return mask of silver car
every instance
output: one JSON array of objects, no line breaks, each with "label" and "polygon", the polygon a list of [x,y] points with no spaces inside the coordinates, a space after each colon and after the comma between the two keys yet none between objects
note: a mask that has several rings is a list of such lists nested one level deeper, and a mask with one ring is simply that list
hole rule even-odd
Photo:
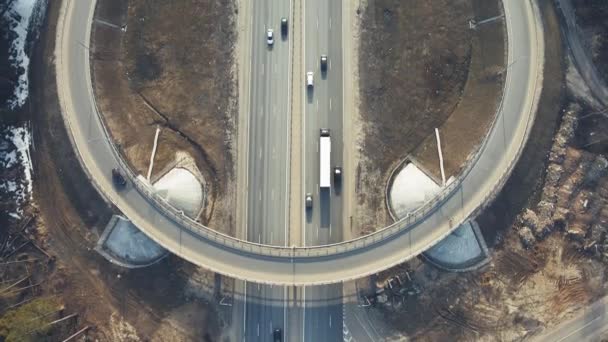
[{"label": "silver car", "polygon": [[311,193],[307,193],[305,197],[305,205],[308,210],[312,209],[313,203],[313,198]]}]

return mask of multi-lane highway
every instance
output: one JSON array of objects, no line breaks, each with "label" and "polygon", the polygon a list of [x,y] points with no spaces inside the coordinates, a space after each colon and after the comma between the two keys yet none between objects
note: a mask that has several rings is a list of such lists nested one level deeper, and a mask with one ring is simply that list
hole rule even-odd
[{"label": "multi-lane highway", "polygon": [[[342,166],[343,144],[343,134],[342,129],[343,117],[342,106],[343,102],[342,37],[342,1],[329,1],[313,0],[305,2],[304,21],[304,63],[302,73],[312,71],[314,75],[314,87],[302,88],[304,92],[304,117],[302,129],[304,155],[302,192],[313,194],[313,206],[304,215],[304,240],[306,246],[327,244],[342,241],[342,206],[341,187],[337,187],[332,178],[332,187],[328,190],[320,191],[320,159],[319,150],[320,128],[330,129],[331,147],[331,166]],[[326,55],[328,59],[326,72],[321,72],[320,55]]]},{"label": "multi-lane highway", "polygon": [[[92,92],[88,50],[84,47],[90,39],[90,30],[95,4],[95,0],[63,1],[57,33],[56,58],[58,92],[65,122],[80,162],[93,184],[106,200],[111,202],[140,229],[154,240],[177,255],[213,271],[237,278],[265,283],[306,285],[333,283],[353,279],[389,268],[415,256],[438,242],[487,203],[504,184],[527,139],[540,93],[544,55],[542,24],[533,2],[514,0],[503,0],[508,36],[508,66],[503,99],[495,122],[479,153],[460,181],[449,187],[449,192],[413,220],[409,218],[396,224],[389,234],[380,233],[366,238],[325,247],[284,248],[261,246],[225,236],[188,220],[155,196],[152,189],[144,182],[136,180],[113,146],[97,110]],[[113,188],[110,172],[111,168],[121,168],[132,182],[123,192]]]},{"label": "multi-lane highway", "polygon": [[[248,105],[244,112],[247,117],[248,142],[247,146],[246,183],[247,200],[245,205],[246,219],[245,234],[248,241],[273,245],[285,246],[288,242],[289,198],[289,166],[291,110],[290,104],[291,86],[290,80],[292,41],[289,37],[289,30],[282,32],[281,19],[286,18],[291,23],[291,1],[261,0],[249,3],[251,13],[241,13],[252,18],[244,33],[250,35],[250,39],[242,40],[249,43],[244,49],[246,63],[250,63],[249,86],[247,93],[242,95],[249,97],[244,102]],[[235,322],[237,327],[243,327],[243,337],[236,340],[255,341],[268,341],[276,328],[285,331],[285,323],[287,316],[286,288],[282,286],[274,286],[246,282],[244,293],[239,297],[243,300],[236,308],[236,318],[241,319],[240,309],[244,310],[241,322]],[[274,38],[272,45],[267,42],[267,30],[272,30]]]},{"label": "multi-lane highway", "polygon": [[[320,155],[319,151],[320,129],[329,129],[331,141],[331,167],[342,166],[343,154],[343,82],[342,1],[309,0],[304,2],[304,31],[303,48],[304,60],[302,73],[314,72],[314,87],[302,88],[304,113],[302,126],[303,148],[303,172],[302,193],[311,193],[313,197],[313,207],[305,211],[303,218],[303,240],[306,246],[330,244],[342,241],[343,237],[341,183],[338,187],[332,176],[330,189],[320,189]],[[342,341],[343,312],[342,307],[342,283],[337,284],[308,287],[304,288],[305,307],[304,334],[306,341]],[[320,61],[321,55],[327,56],[327,69],[322,70]]]},{"label": "multi-lane highway", "polygon": [[[248,116],[247,201],[246,235],[249,241],[283,246],[289,239],[287,226],[289,185],[287,181],[289,173],[288,159],[290,124],[290,86],[291,46],[294,42],[292,24],[284,35],[279,25],[281,18],[288,18],[289,23],[293,22],[291,2],[266,0],[253,2],[251,28],[244,30],[251,35],[250,44],[244,51],[245,56],[250,56],[250,87],[244,96],[249,108],[241,112]],[[302,145],[302,163],[304,178],[302,193],[312,192],[315,198],[313,209],[306,211],[304,207],[298,209],[306,212],[302,240],[307,246],[341,242],[341,197],[334,187],[324,198],[319,196],[319,156],[318,145],[320,128],[331,129],[333,142],[332,165],[342,165],[342,90],[341,1],[307,1],[300,13],[304,18],[302,31],[305,38],[299,40],[305,53],[302,73],[313,71],[316,77],[313,88],[307,90],[303,84],[297,85],[294,90],[304,92],[302,134],[305,138]],[[268,340],[274,329],[279,329],[291,340],[340,340],[342,332],[342,284],[291,288],[292,300],[287,300],[287,290],[283,287],[247,283],[238,287],[245,289],[235,310],[235,329],[242,330],[242,340],[255,341]],[[320,59],[321,54],[331,56],[326,72],[321,72]],[[265,40],[268,28],[275,32],[275,43],[270,47]],[[236,340],[241,340],[238,331]]]}]

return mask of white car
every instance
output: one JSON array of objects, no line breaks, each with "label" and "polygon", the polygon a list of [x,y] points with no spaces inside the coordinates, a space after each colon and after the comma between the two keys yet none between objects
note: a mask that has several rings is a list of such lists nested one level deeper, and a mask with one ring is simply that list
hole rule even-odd
[{"label": "white car", "polygon": [[267,44],[269,45],[273,45],[274,41],[274,34],[272,29],[268,29],[267,32]]},{"label": "white car", "polygon": [[313,85],[313,72],[310,71],[306,73],[306,82],[308,87],[312,87]]}]

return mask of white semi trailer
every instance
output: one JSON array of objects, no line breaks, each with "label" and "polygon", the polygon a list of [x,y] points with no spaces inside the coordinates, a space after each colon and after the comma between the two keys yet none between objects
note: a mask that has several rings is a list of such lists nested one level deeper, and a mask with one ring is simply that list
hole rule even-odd
[{"label": "white semi trailer", "polygon": [[329,189],[331,185],[331,168],[330,164],[331,160],[331,146],[330,133],[329,129],[321,129],[320,134],[320,188],[325,188]]}]

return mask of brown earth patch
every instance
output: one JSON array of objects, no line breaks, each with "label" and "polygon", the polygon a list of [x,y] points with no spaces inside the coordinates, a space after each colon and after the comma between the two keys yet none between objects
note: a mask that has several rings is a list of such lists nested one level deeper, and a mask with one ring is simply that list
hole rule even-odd
[{"label": "brown earth patch", "polygon": [[201,223],[228,234],[234,234],[235,187],[234,158],[234,134],[237,111],[233,48],[236,35],[234,18],[235,6],[232,0],[212,1],[188,0],[177,2],[133,0],[128,2],[112,0],[98,1],[96,13],[97,23],[93,26],[92,61],[94,85],[97,102],[114,139],[119,145],[127,160],[137,172],[146,175],[157,125],[161,130],[152,178],[176,159],[176,151],[185,151],[192,156],[207,182],[207,207],[200,219]]},{"label": "brown earth patch", "polygon": [[406,157],[413,157],[436,179],[440,178],[434,128],[440,128],[447,177],[457,174],[469,156],[481,142],[494,116],[501,93],[505,59],[505,45],[502,19],[481,26],[475,30],[470,29],[469,18],[479,21],[501,14],[499,2],[495,1],[464,0],[452,1],[441,0],[404,2],[389,0],[368,1],[361,18],[361,40],[359,57],[361,109],[360,160],[356,170],[357,216],[353,221],[360,227],[368,227],[361,232],[368,234],[373,227],[380,227],[390,223],[385,197],[385,185],[392,170]]},{"label": "brown earth patch", "polygon": [[[0,233],[0,260],[6,263],[0,271],[0,282],[10,285],[22,277],[29,276],[22,285],[11,288],[1,299],[0,320],[31,303],[35,309],[30,315],[42,325],[50,319],[39,320],[41,315],[54,320],[75,313],[75,317],[38,332],[28,333],[21,340],[31,337],[36,340],[62,340],[87,325],[92,328],[85,333],[89,339],[102,341],[149,340],[217,340],[223,321],[216,307],[207,301],[213,298],[213,274],[206,275],[210,281],[193,284],[191,280],[193,275],[202,280],[205,272],[175,257],[170,257],[152,267],[140,270],[126,270],[113,266],[91,249],[113,210],[103,201],[87,179],[77,160],[69,141],[58,103],[54,63],[55,30],[61,2],[49,2],[47,17],[41,31],[41,36],[31,58],[30,100],[23,112],[23,121],[31,120],[34,145],[32,150],[34,191],[34,202],[23,211],[34,218],[29,225],[6,227]],[[192,293],[192,287],[201,287],[197,293]],[[59,311],[46,312],[51,309]]]},{"label": "brown earth patch", "polygon": [[568,103],[564,83],[564,57],[558,19],[553,1],[541,0],[539,4],[545,31],[545,54],[557,57],[545,59],[543,88],[536,119],[527,145],[511,177],[495,201],[478,219],[483,232],[491,247],[492,262],[481,270],[464,274],[443,272],[417,260],[380,274],[379,279],[387,279],[398,273],[402,279],[412,278],[404,287],[418,289],[404,296],[389,295],[389,301],[403,302],[399,307],[377,305],[384,318],[399,332],[420,341],[446,340],[525,340],[572,316],[575,312],[606,293],[606,278],[608,247],[603,223],[608,216],[608,179],[605,158],[594,149],[584,149],[590,127],[579,124],[589,111],[576,104]]}]

